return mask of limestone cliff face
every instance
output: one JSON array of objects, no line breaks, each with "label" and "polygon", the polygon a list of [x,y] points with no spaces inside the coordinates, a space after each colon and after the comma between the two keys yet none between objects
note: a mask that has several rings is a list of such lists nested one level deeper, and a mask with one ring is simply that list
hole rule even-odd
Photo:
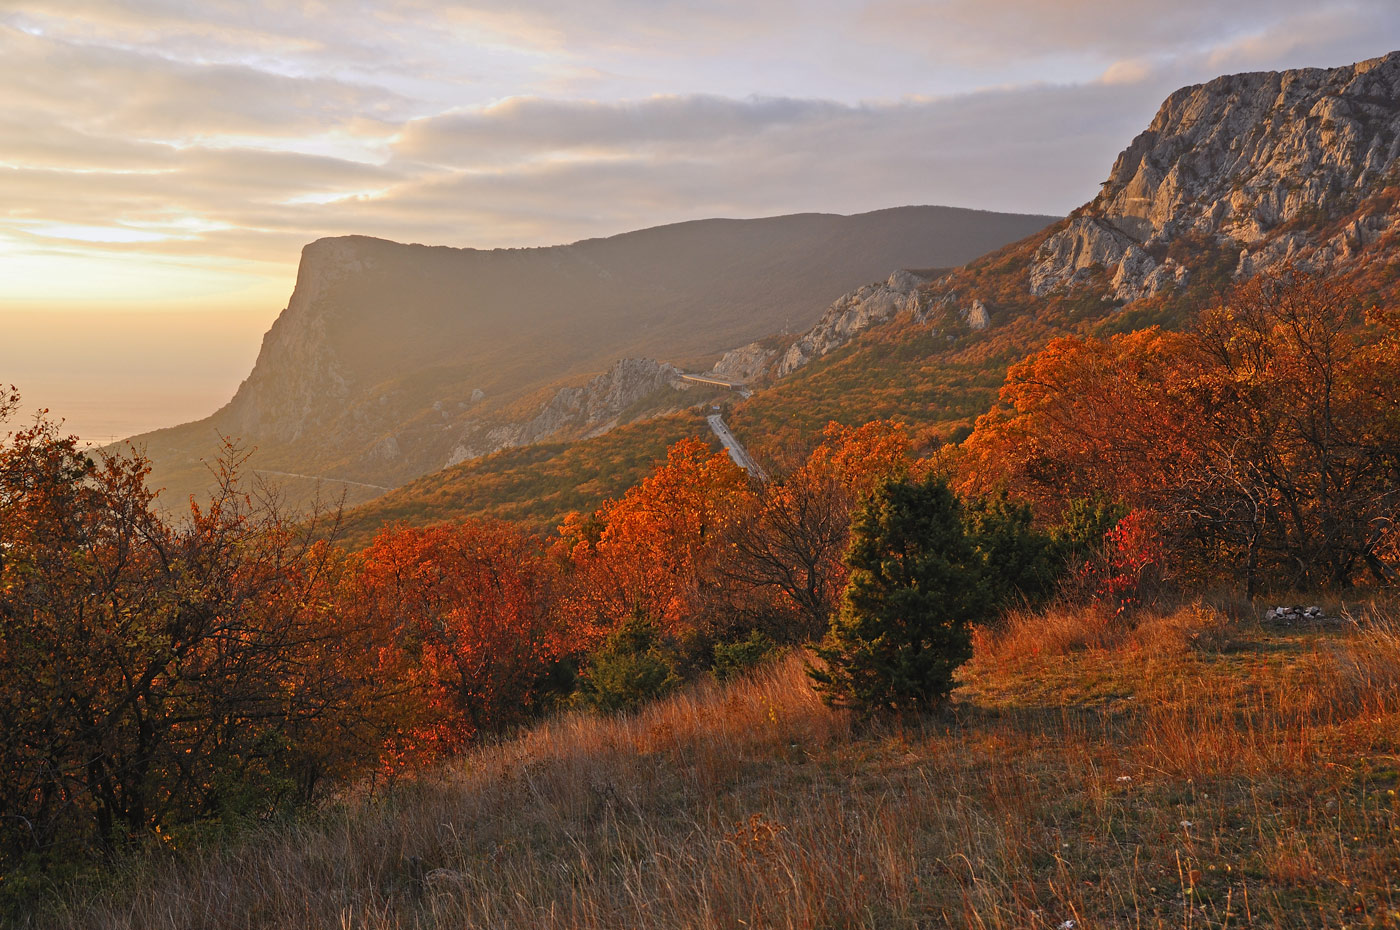
[{"label": "limestone cliff face", "polygon": [[222,413],[220,427],[234,435],[266,437],[274,441],[291,442],[325,423],[329,409],[348,398],[352,385],[327,335],[335,326],[337,288],[349,278],[364,272],[373,259],[362,255],[355,238],[321,239],[304,247],[296,285],[287,307],[265,335],[255,366]]},{"label": "limestone cliff face", "polygon": [[804,334],[778,359],[773,371],[775,376],[782,377],[813,360],[845,345],[862,332],[889,320],[902,311],[917,313],[920,309],[919,287],[927,280],[908,271],[895,271],[885,282],[865,286],[836,300],[827,308],[814,326]]},{"label": "limestone cliff face", "polygon": [[1029,287],[1032,294],[1042,296],[1073,286],[1087,279],[1096,266],[1112,270],[1110,297],[1125,302],[1155,295],[1168,285],[1185,283],[1189,271],[1168,258],[1159,264],[1134,238],[1095,216],[1081,215],[1072,219],[1066,227],[1048,238],[1039,249],[1029,275]]},{"label": "limestone cliff face", "polygon": [[1319,237],[1315,220],[1359,204],[1395,167],[1400,151],[1400,56],[1399,52],[1345,67],[1231,75],[1172,93],[1147,129],[1119,155],[1099,195],[1042,245],[1028,274],[1030,291],[1038,296],[1076,285],[1097,265],[1110,272],[1111,291],[1104,296],[1125,302],[1154,295],[1169,284],[1184,284],[1191,269],[1159,260],[1171,242],[1189,233],[1241,248],[1237,277],[1245,277],[1288,261],[1310,270],[1327,271],[1400,225],[1400,217],[1388,211],[1359,218],[1342,232]]},{"label": "limestone cliff face", "polygon": [[[522,446],[558,437],[596,435],[618,424],[619,418],[631,408],[645,401],[652,401],[650,413],[669,408],[665,400],[678,405],[683,401],[680,369],[646,358],[620,359],[611,369],[582,385],[562,388],[541,407],[537,415],[528,421],[492,424],[477,422],[467,422],[462,437],[449,454],[448,465],[503,449]],[[669,393],[675,396],[661,399],[655,395]]]}]

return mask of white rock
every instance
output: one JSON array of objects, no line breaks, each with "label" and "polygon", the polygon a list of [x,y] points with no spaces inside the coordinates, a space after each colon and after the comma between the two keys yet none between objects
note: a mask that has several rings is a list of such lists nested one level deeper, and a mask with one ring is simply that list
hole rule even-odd
[{"label": "white rock", "polygon": [[868,285],[841,297],[830,305],[816,324],[787,350],[774,368],[774,375],[782,377],[811,361],[847,344],[860,333],[889,320],[904,311],[916,314],[920,308],[919,287],[926,281],[909,271],[896,271],[883,283]]},{"label": "white rock", "polygon": [[758,343],[753,343],[726,352],[709,372],[712,376],[726,380],[742,382],[748,382],[760,377],[777,354],[776,350],[765,347]]},{"label": "white rock", "polygon": [[987,329],[990,325],[990,314],[986,304],[980,299],[974,299],[968,308],[962,312],[963,318],[971,330],[980,331]]}]

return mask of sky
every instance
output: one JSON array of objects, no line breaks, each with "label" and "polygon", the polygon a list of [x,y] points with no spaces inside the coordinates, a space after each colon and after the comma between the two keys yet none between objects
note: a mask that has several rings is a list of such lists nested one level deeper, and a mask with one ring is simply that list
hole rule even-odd
[{"label": "sky", "polygon": [[733,0],[0,0],[0,382],[18,382],[29,406],[48,406],[81,436],[103,439],[200,417],[227,400],[256,357],[260,337],[290,296],[301,246],[323,236],[357,233],[410,242],[477,247],[548,245],[688,219],[816,211],[853,213],[909,203],[1062,215],[1092,197],[1115,158],[1173,89],[1234,71],[1341,65],[1400,49],[1400,4],[1392,0]]}]

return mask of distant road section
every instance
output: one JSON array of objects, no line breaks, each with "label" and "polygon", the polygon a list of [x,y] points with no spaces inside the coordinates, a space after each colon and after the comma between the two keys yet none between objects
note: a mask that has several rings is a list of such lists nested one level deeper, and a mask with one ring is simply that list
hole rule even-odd
[{"label": "distant road section", "polygon": [[736,392],[746,399],[753,395],[743,382],[738,382],[702,374],[689,374],[683,373],[679,376],[684,380],[698,383],[719,386]]},{"label": "distant road section", "polygon": [[755,463],[746,450],[733,435],[723,420],[721,414],[712,414],[707,417],[707,422],[714,433],[719,439],[734,462],[752,476],[762,481],[767,479],[766,473]]},{"label": "distant road section", "polygon": [[262,474],[313,480],[317,481],[338,483],[383,491],[391,491],[395,488],[351,480],[325,476],[311,475],[264,469],[252,469],[257,474]]}]

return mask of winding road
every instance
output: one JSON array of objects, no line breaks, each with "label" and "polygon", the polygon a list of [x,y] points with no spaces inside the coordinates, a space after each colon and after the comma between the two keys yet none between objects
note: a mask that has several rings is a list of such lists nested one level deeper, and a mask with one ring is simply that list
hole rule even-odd
[{"label": "winding road", "polygon": [[396,489],[388,487],[351,480],[324,476],[309,475],[266,469],[253,469],[255,474],[260,474],[307,479],[318,481],[333,482],[384,491],[391,491]]},{"label": "winding road", "polygon": [[736,465],[745,470],[748,474],[761,481],[765,481],[767,477],[766,473],[751,457],[741,443],[737,440],[724,422],[720,414],[716,413],[708,416],[707,421],[711,429],[721,442]]}]

